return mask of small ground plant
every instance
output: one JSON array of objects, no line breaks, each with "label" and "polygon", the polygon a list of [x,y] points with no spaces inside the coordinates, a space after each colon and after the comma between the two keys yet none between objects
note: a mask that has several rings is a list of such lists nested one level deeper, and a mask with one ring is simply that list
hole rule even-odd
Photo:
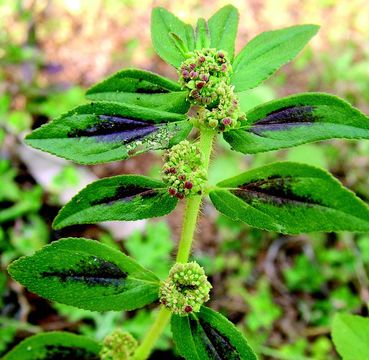
[{"label": "small ground plant", "polygon": [[[182,231],[175,263],[164,281],[121,252],[95,241],[79,238],[67,238],[56,241],[30,256],[23,257],[9,265],[9,274],[34,293],[51,300],[93,311],[129,311],[160,301],[160,310],[157,318],[140,344],[128,333],[118,330],[107,336],[101,344],[90,338],[69,333],[53,332],[29,337],[7,354],[4,359],[147,359],[166,325],[170,322],[176,349],[185,359],[257,359],[256,355],[238,329],[221,314],[203,305],[210,299],[212,287],[202,267],[189,259],[199,211],[204,198],[209,196],[216,209],[234,220],[240,220],[256,228],[288,234],[317,231],[369,231],[369,207],[324,170],[300,163],[280,162],[253,169],[216,184],[208,184],[208,170],[214,142],[217,136],[222,136],[233,150],[246,154],[269,151],[332,138],[369,139],[369,119],[346,102],[332,95],[321,93],[298,94],[263,104],[245,113],[238,100],[239,93],[254,88],[295,56],[318,31],[317,25],[303,25],[262,33],[253,39],[234,57],[234,46],[238,23],[238,11],[232,6],[225,6],[207,20],[199,19],[194,30],[163,8],[154,8],[152,15],[152,39],[154,47],[161,58],[177,69],[179,80],[175,82],[150,72],[134,69],[122,70],[86,91],[90,103],[76,108],[31,133],[25,140],[30,146],[82,164],[93,164],[125,159],[150,150],[166,149],[160,181],[139,175],[125,175],[102,179],[89,185],[61,209],[53,224],[55,230],[72,225],[117,220],[136,220],[167,215],[182,200],[186,202]],[[193,141],[189,134],[195,128],[198,139]]]}]

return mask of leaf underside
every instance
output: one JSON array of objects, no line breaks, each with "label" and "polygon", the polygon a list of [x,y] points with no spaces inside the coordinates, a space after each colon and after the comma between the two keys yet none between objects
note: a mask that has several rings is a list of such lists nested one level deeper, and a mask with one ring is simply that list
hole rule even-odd
[{"label": "leaf underside", "polygon": [[69,225],[92,223],[117,220],[125,221],[136,220],[166,215],[174,209],[178,201],[176,198],[170,197],[164,183],[143,176],[133,175],[123,175],[99,180],[89,185],[75,196],[74,198],[63,207],[55,219],[53,225],[54,229],[59,229]]},{"label": "leaf underside", "polygon": [[90,360],[99,360],[100,358],[99,354],[101,347],[99,343],[87,337],[66,332],[56,332],[42,333],[29,337],[20,343],[4,356],[1,360],[65,360],[69,359]]},{"label": "leaf underside", "polygon": [[158,299],[159,280],[155,275],[141,267],[132,259],[120,252],[96,241],[80,238],[67,238],[51,243],[30,256],[22,257],[11,264],[8,268],[10,275],[29,290],[47,299],[88,310],[96,311],[123,310],[132,310],[154,302]]},{"label": "leaf underside", "polygon": [[189,110],[189,103],[187,100],[188,91],[183,91],[178,83],[175,82],[151,72],[137,69],[125,69],[118,72],[101,82],[93,86],[87,91],[86,95],[88,99],[96,101],[108,101],[132,104],[164,111],[184,114]]},{"label": "leaf underside", "polygon": [[369,139],[369,118],[346,102],[336,96],[322,93],[304,93],[272,101],[254,108],[247,113],[247,120],[242,122],[241,129],[234,130],[224,133],[224,137],[234,150],[249,154],[286,148],[306,143],[335,138],[356,139]]},{"label": "leaf underside", "polygon": [[219,359],[242,360],[257,360],[257,357],[245,339],[235,326],[220,314],[210,309],[203,306],[200,312],[184,317],[173,315],[171,323],[174,341],[181,356],[188,360],[208,360]]},{"label": "leaf underside", "polygon": [[320,26],[312,25],[298,25],[279,30],[264,32],[252,39],[241,51],[236,57],[233,64],[233,74],[231,78],[231,82],[235,87],[236,92],[244,91],[255,87],[272,75],[277,70],[283,65],[287,63],[294,58],[317,32]]},{"label": "leaf underside", "polygon": [[34,131],[26,137],[26,143],[33,147],[82,164],[93,164],[125,159],[131,156],[139,154],[149,150],[168,148],[187,137],[192,127],[187,120],[185,115],[172,113],[126,104],[125,105],[111,102],[97,102],[78,107]]},{"label": "leaf underside", "polygon": [[217,209],[234,220],[241,220],[254,227],[271,231],[294,234],[316,231],[369,231],[369,207],[352,192],[344,187],[328,173],[323,170],[305,164],[281,162],[254,169],[235,177],[219,183],[217,189],[210,192],[210,198]]}]

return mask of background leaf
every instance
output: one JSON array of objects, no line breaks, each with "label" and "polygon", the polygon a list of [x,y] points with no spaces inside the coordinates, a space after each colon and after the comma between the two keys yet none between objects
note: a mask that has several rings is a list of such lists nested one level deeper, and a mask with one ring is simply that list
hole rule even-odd
[{"label": "background leaf", "polygon": [[92,360],[96,360],[100,359],[99,354],[101,346],[95,341],[87,337],[66,332],[50,332],[46,333],[42,333],[29,337],[20,343],[4,356],[1,360],[32,360],[69,359]]},{"label": "background leaf", "polygon": [[154,274],[138,265],[135,261],[121,252],[95,241],[81,238],[67,238],[52,243],[46,246],[31,256],[22,257],[11,264],[8,268],[10,275],[32,292],[51,300],[88,310],[98,311],[119,310],[132,310],[154,302],[158,297],[159,280]]},{"label": "background leaf", "polygon": [[333,320],[332,333],[333,341],[340,355],[342,356],[343,360],[356,360],[360,359],[365,360],[369,360],[369,319],[355,315],[343,314],[336,314]]},{"label": "background leaf", "polygon": [[173,40],[170,35],[170,33],[174,33],[181,39],[188,49],[190,51],[194,50],[195,46],[194,32],[191,26],[183,22],[174,15],[162,7],[153,8],[151,20],[151,33],[153,46],[160,57],[165,61],[178,68],[185,58],[181,52],[177,48]]},{"label": "background leaf", "polygon": [[187,116],[131,105],[106,102],[98,102],[80,106],[49,123],[37,129],[26,137],[26,143],[33,147],[82,164],[92,164],[124,159],[149,150],[168,148],[187,137],[192,126],[186,121]]},{"label": "background leaf", "polygon": [[335,138],[358,139],[369,139],[369,118],[346,102],[333,95],[321,93],[306,93],[291,96],[266,103],[255,108],[247,113],[247,120],[243,122],[240,129],[224,133],[224,137],[234,150],[244,153],[256,153],[290,147],[305,143]]},{"label": "background leaf", "polygon": [[243,91],[257,86],[271,75],[283,65],[287,63],[297,55],[311,38],[317,33],[319,26],[315,25],[298,25],[278,30],[264,32],[252,39],[241,51],[236,57],[233,64],[233,74],[231,78],[231,82],[235,87],[236,92]]},{"label": "background leaf", "polygon": [[309,165],[289,162],[282,162],[269,165],[251,170],[240,175],[224,181],[218,184],[219,189],[210,192],[210,198],[217,209],[234,220],[241,220],[254,227],[277,232],[294,234],[315,231],[369,231],[369,207],[349,190],[345,188],[327,172]]},{"label": "background leaf", "polygon": [[199,313],[193,314],[183,317],[176,315],[172,316],[172,320],[171,324],[172,328],[174,342],[180,355],[187,359],[194,360],[232,359],[235,360],[256,360],[257,358],[255,354],[245,339],[239,331],[233,324],[220,314],[208,308],[203,306]]},{"label": "background leaf", "polygon": [[234,56],[235,40],[237,34],[238,24],[239,18],[238,11],[235,7],[231,5],[227,5],[222,8],[218,11],[208,20],[208,24],[211,40],[210,47],[215,48],[220,50],[224,50],[228,52],[229,58],[232,62]]},{"label": "background leaf", "polygon": [[164,183],[143,176],[133,175],[123,175],[99,180],[89,185],[80,192],[68,203],[63,207],[54,221],[53,225],[56,230],[70,225],[92,223],[116,220],[136,220],[166,215],[174,209],[179,199],[170,196]]},{"label": "background leaf", "polygon": [[179,84],[166,78],[150,72],[137,69],[124,69],[114,74],[105,80],[91,87],[86,94],[89,100],[108,101],[128,103],[151,108],[164,111],[179,113],[186,113],[190,107],[187,101],[187,92],[182,90]]}]

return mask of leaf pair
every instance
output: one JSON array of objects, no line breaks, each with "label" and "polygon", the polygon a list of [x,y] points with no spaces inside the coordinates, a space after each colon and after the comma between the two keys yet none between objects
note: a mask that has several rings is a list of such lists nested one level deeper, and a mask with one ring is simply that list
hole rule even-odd
[{"label": "leaf pair", "polygon": [[[316,231],[369,231],[369,210],[368,206],[325,171],[308,165],[289,162],[277,163],[254,169],[220,183],[209,192],[210,199],[218,210],[233,219],[242,221],[257,228],[291,234]],[[141,176],[131,175],[124,175],[100,180],[89,185],[78,194],[60,211],[53,224],[54,228],[58,229],[71,225],[116,220],[135,220],[166,215],[174,209],[178,200],[169,195],[164,183]]]},{"label": "leaf pair", "polygon": [[[274,31],[265,32],[252,39],[240,52],[233,61],[239,17],[238,11],[233,5],[227,5],[215,13],[207,22],[203,19],[199,19],[195,33],[191,26],[185,23],[164,8],[155,8],[152,13],[151,32],[153,45],[157,53],[163,60],[177,68],[186,60],[186,52],[178,50],[178,41],[182,43],[182,47],[188,51],[199,50],[210,47],[227,52],[233,67],[233,72],[231,80],[231,84],[235,86],[235,92],[241,92],[255,87],[270,76],[277,70],[296,56],[313,36],[317,33],[319,26],[315,25],[300,25]],[[173,39],[174,33],[177,40]]]}]

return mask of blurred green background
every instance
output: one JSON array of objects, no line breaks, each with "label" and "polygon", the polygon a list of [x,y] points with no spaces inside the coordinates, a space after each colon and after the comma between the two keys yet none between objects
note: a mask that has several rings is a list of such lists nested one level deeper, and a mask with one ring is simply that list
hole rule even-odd
[{"label": "blurred green background", "polygon": [[[262,102],[290,94],[307,91],[324,91],[340,95],[369,115],[369,3],[364,0],[246,0],[240,1],[191,0],[187,1],[107,0],[0,0],[0,324],[0,356],[25,337],[43,331],[62,330],[85,334],[100,339],[117,327],[130,331],[138,338],[142,338],[155,316],[155,308],[126,313],[98,313],[81,310],[47,301],[27,291],[8,277],[5,267],[14,259],[31,253],[53,240],[69,236],[81,236],[98,240],[127,252],[142,264],[165,278],[171,263],[179,235],[183,206],[179,206],[168,218],[146,221],[69,227],[60,231],[51,230],[51,223],[59,208],[82,187],[97,178],[128,173],[147,174],[158,178],[161,164],[160,154],[148,153],[126,161],[88,167],[79,166],[33,150],[22,145],[24,135],[56,116],[83,102],[85,88],[123,67],[140,67],[175,79],[177,73],[154,53],[150,39],[150,13],[153,6],[164,6],[185,21],[194,24],[198,16],[207,18],[221,6],[231,3],[240,10],[240,23],[237,50],[259,32],[304,23],[321,24],[321,31],[297,58],[257,89],[243,93],[240,100],[245,108],[250,108]],[[369,234],[334,233],[285,236],[253,229],[220,215],[206,202],[203,209],[192,257],[205,267],[214,287],[209,305],[225,314],[246,335],[261,359],[325,360],[338,359],[330,338],[331,316],[340,311],[368,315],[369,289]],[[346,186],[356,192],[360,198],[369,203],[369,141],[330,141],[300,146],[294,149],[248,156],[231,152],[225,143],[219,142],[211,164],[210,181],[214,182],[236,174],[250,167],[263,165],[276,160],[290,160],[308,163],[328,169]],[[158,344],[152,359],[175,358],[169,329]]]}]

